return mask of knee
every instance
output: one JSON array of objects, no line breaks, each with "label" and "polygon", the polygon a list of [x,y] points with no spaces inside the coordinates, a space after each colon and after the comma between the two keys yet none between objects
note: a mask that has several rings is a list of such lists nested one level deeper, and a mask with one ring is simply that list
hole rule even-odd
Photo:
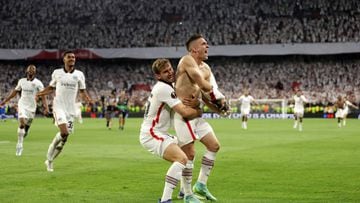
[{"label": "knee", "polygon": [[216,143],[214,143],[209,146],[208,147],[207,149],[212,152],[218,152],[220,149],[220,145],[217,141]]},{"label": "knee", "polygon": [[63,142],[66,142],[69,135],[69,133],[61,133],[61,136],[63,140]]},{"label": "knee", "polygon": [[189,149],[185,151],[186,155],[188,160],[194,160],[195,156],[195,149],[193,148],[191,149]]},{"label": "knee", "polygon": [[188,159],[186,156],[182,156],[180,157],[179,157],[177,161],[182,164],[186,166]]}]

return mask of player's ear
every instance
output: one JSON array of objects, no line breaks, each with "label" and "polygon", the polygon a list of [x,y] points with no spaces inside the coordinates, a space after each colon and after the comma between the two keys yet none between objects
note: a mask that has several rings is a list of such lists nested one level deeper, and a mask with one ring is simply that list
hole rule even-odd
[{"label": "player's ear", "polygon": [[161,75],[159,74],[155,74],[156,79],[159,80],[161,79]]}]

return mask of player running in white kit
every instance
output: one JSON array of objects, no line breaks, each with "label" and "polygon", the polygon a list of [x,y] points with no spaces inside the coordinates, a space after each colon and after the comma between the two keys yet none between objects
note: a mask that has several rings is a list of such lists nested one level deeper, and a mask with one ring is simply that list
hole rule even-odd
[{"label": "player running in white kit", "polygon": [[254,99],[249,93],[249,91],[245,90],[243,95],[238,99],[241,104],[241,111],[242,123],[242,127],[243,129],[247,129],[247,125],[248,117],[249,114],[251,109],[251,105],[254,101]]},{"label": "player running in white kit", "polygon": [[298,126],[299,131],[303,131],[302,124],[304,113],[304,104],[307,103],[308,103],[308,101],[303,94],[301,90],[297,90],[296,95],[293,96],[293,99],[295,103],[294,108],[294,124],[293,128],[295,128],[295,130]]},{"label": "player running in white kit", "polygon": [[[4,104],[9,101],[19,93],[22,94],[18,102],[18,114],[19,126],[17,131],[18,135],[18,141],[16,147],[16,156],[21,156],[23,149],[23,140],[27,135],[32,122],[35,116],[36,108],[36,93],[44,89],[43,83],[35,77],[36,73],[36,67],[33,65],[29,65],[26,70],[27,78],[21,78],[18,82],[17,86],[15,88],[10,94],[4,101],[0,103],[0,106],[6,105]],[[46,115],[48,112],[48,107],[47,102],[45,97],[42,97],[42,101],[44,108],[43,113]]]},{"label": "player running in white kit", "polygon": [[66,51],[63,55],[64,67],[59,69],[54,70],[52,75],[52,79],[49,86],[42,91],[38,93],[38,96],[46,95],[51,93],[55,90],[55,95],[53,103],[53,112],[55,123],[59,127],[60,132],[58,132],[53,140],[49,146],[45,163],[47,167],[47,171],[52,172],[53,170],[53,162],[55,158],[59,155],[63,148],[68,138],[69,134],[73,132],[74,124],[74,119],[76,115],[76,98],[79,91],[83,99],[90,103],[92,103],[91,99],[86,91],[85,78],[83,72],[75,69],[75,60],[76,60],[74,52],[70,51]]},{"label": "player running in white kit", "polygon": [[349,113],[349,107],[351,107],[357,109],[358,109],[358,107],[352,103],[346,98],[348,97],[344,97],[344,101],[345,101],[344,105],[343,116],[343,121],[342,125],[345,126],[346,126],[346,120],[347,116]]}]

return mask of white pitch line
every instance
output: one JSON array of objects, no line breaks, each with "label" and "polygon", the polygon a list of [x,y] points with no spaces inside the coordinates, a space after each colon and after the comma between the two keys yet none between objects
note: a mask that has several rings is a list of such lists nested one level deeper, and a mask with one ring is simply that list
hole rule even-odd
[{"label": "white pitch line", "polygon": [[0,144],[6,144],[11,142],[9,141],[5,141],[7,140],[3,141],[0,141]]}]

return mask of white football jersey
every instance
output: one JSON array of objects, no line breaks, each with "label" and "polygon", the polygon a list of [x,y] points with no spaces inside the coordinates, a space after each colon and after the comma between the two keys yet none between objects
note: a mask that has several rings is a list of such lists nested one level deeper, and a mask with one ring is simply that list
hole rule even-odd
[{"label": "white football jersey", "polygon": [[244,109],[250,109],[251,105],[251,102],[255,101],[254,100],[254,98],[250,95],[247,96],[243,95],[239,98],[239,100],[241,103],[241,108]]},{"label": "white football jersey", "polygon": [[62,109],[70,115],[76,115],[76,106],[75,106],[77,94],[79,89],[86,89],[85,80],[84,74],[80,70],[75,70],[72,72],[67,73],[64,68],[54,70],[52,75],[52,79],[49,85],[56,88],[54,100],[53,102],[54,108],[58,108]]},{"label": "white football jersey", "polygon": [[35,78],[31,81],[26,78],[23,78],[18,81],[17,87],[16,85],[15,90],[17,91],[21,91],[21,96],[18,103],[20,109],[21,108],[27,110],[31,112],[35,112],[36,110],[36,102],[35,98],[37,93],[38,92],[44,89],[44,87],[43,83],[39,80]]},{"label": "white football jersey", "polygon": [[295,109],[303,109],[304,107],[304,102],[307,102],[307,100],[304,95],[301,95],[300,97],[296,95],[295,94],[293,98],[295,102],[294,110]]},{"label": "white football jersey", "polygon": [[158,132],[167,133],[171,125],[171,108],[182,102],[176,97],[174,88],[170,85],[160,81],[158,81],[154,86],[149,97],[147,102],[144,116],[144,120],[141,127],[141,132],[148,133],[149,131],[152,136],[156,135],[153,132]]}]

